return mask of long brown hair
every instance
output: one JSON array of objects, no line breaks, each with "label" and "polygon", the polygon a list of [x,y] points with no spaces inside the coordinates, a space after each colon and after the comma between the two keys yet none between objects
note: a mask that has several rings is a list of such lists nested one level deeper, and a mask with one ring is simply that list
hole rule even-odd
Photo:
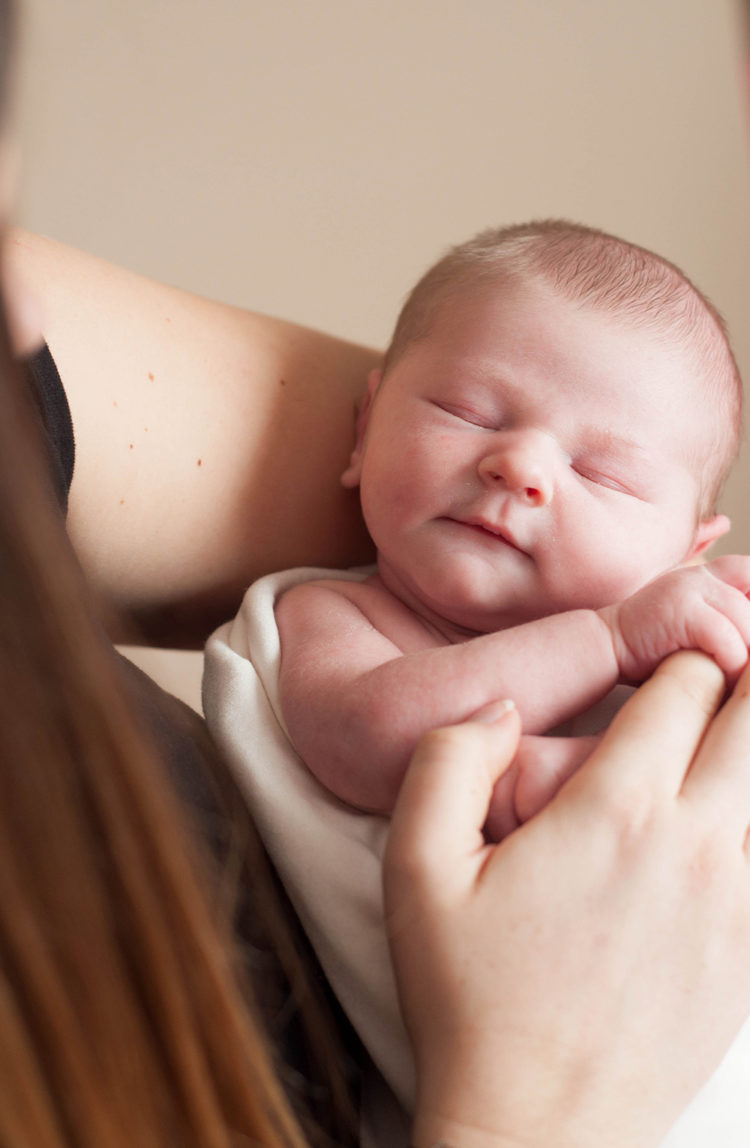
[{"label": "long brown hair", "polygon": [[21,379],[10,367],[6,331],[0,328],[0,549],[0,1144],[20,1148],[174,1145],[219,1148],[242,1142],[294,1146],[304,1143],[283,1095],[264,1042],[249,1019],[226,938],[208,899],[157,756],[131,713],[111,650],[97,626],[51,497]]},{"label": "long brown hair", "polygon": [[[328,1010],[313,990],[290,918],[247,813],[198,721],[185,735],[205,768],[222,826],[230,826],[223,877],[215,876],[167,779],[164,760],[100,624],[71,549],[51,483],[28,379],[11,357],[5,313],[0,301],[0,1148],[226,1148],[254,1144],[285,1148],[353,1141],[354,1117],[342,1066],[344,1058]],[[271,963],[283,1004],[301,1017],[298,1035],[318,1098],[322,1094],[328,1131],[305,1117],[305,1090],[293,1114],[282,1060],[263,1032],[244,974],[245,962],[231,935],[235,896],[244,887],[265,965]],[[0,0],[0,98],[4,93],[11,48],[12,5]],[[177,721],[165,697],[166,723]]]},{"label": "long brown hair", "polygon": [[[325,1001],[312,985],[297,936],[246,809],[196,716],[187,736],[202,762],[223,835],[224,870],[215,877],[166,778],[165,765],[134,709],[132,693],[97,619],[66,536],[44,462],[27,380],[10,361],[7,331],[0,311],[0,1145],[4,1148],[151,1148],[222,1148],[242,1144],[289,1146],[354,1142],[355,1118],[344,1067],[346,1059]],[[242,954],[229,935],[239,893],[252,915],[250,966],[261,966],[267,1013],[292,1012],[298,1064],[290,1072],[262,1034],[243,970]],[[167,720],[185,722],[175,701],[175,713],[160,707]],[[293,1116],[281,1079],[298,1102]]]}]

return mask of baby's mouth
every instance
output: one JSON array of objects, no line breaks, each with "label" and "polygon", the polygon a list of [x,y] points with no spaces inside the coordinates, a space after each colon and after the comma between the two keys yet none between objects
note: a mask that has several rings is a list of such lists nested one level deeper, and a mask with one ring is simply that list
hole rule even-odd
[{"label": "baby's mouth", "polygon": [[481,518],[472,518],[464,520],[457,520],[460,524],[496,539],[500,542],[520,552],[523,552],[515,538],[508,528]]}]

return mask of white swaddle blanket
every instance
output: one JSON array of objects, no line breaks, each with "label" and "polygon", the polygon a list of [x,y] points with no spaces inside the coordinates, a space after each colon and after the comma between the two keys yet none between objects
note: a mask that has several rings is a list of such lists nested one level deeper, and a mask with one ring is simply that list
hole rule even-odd
[{"label": "white swaddle blanket", "polygon": [[[415,1070],[400,1014],[383,924],[381,862],[388,829],[388,819],[354,810],[326,791],[307,769],[291,745],[281,711],[278,686],[280,647],[274,612],[276,597],[295,584],[316,579],[364,579],[365,574],[305,568],[264,577],[250,588],[236,617],[217,631],[207,644],[203,693],[206,718],[213,735],[246,796],[262,838],[335,993],[381,1074],[407,1112],[413,1108]],[[661,1148],[750,1148],[750,1021],[743,1029],[726,1058],[665,1139]],[[369,1137],[371,1143],[379,1139],[381,1148],[398,1148],[409,1141],[405,1124]]]}]

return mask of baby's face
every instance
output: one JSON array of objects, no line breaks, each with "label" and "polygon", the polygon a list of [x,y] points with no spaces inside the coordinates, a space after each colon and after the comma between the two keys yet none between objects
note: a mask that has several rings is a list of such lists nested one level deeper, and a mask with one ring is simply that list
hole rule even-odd
[{"label": "baby's face", "polygon": [[500,290],[485,288],[442,307],[427,337],[411,345],[389,372],[368,412],[365,437],[344,480],[360,484],[364,516],[378,549],[381,575],[395,594],[427,618],[473,632],[485,632],[564,610],[597,607],[621,600],[661,572],[683,561],[695,546],[701,465],[710,443],[710,414],[700,397],[689,355],[659,336],[627,328],[596,311],[567,302],[539,283]]}]

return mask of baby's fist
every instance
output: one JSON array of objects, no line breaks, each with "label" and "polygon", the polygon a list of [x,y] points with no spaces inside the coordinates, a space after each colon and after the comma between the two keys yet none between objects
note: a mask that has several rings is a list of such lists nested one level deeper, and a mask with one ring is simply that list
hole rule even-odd
[{"label": "baby's fist", "polygon": [[740,673],[747,660],[750,643],[750,556],[724,556],[704,565],[679,568],[662,575],[622,602],[598,611],[610,630],[621,681],[636,684],[646,678],[664,658],[680,649],[698,649],[712,656],[731,681]]}]

